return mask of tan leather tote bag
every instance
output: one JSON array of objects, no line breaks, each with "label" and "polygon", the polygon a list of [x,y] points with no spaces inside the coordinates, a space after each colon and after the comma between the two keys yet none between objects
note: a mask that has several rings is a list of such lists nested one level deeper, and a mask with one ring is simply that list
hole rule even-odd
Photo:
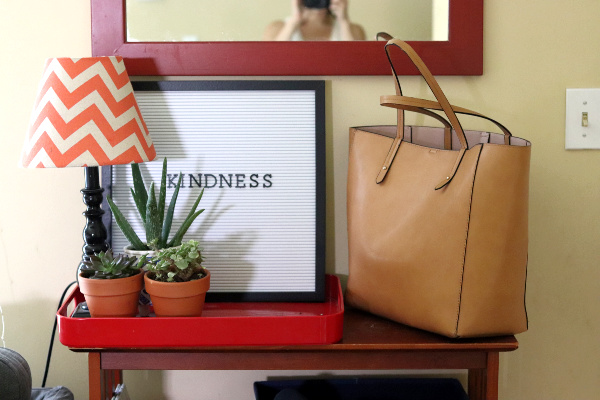
[{"label": "tan leather tote bag", "polygon": [[[411,59],[426,81],[438,101],[424,100],[403,96],[393,64],[392,69],[397,84],[395,96],[381,96],[381,105],[398,109],[398,126],[351,127],[347,196],[349,248],[349,276],[345,301],[350,305],[410,326],[452,337],[469,337],[514,334],[527,330],[525,291],[528,244],[528,187],[531,143],[515,137],[501,124],[476,112],[450,105],[435,79],[414,50],[403,41],[392,39],[386,44],[386,54],[394,46],[401,48]],[[493,122],[501,129],[502,134],[463,129],[455,113],[480,116]],[[422,113],[438,119],[445,127],[404,126],[404,110]],[[443,110],[443,116],[430,110]]]}]

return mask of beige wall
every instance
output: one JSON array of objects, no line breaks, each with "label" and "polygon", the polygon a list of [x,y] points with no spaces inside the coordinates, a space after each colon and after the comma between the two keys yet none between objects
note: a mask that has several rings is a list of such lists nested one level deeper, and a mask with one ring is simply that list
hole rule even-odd
[{"label": "beige wall", "polygon": [[[439,80],[452,102],[497,117],[517,134],[533,141],[530,207],[530,258],[527,299],[531,331],[518,336],[521,349],[501,357],[500,399],[594,399],[600,392],[600,245],[600,151],[564,151],[564,128],[565,88],[600,87],[600,2],[594,0],[568,1],[531,0],[525,1],[485,0],[485,71],[482,77],[443,77]],[[63,289],[74,277],[74,270],[80,256],[83,205],[78,191],[83,185],[82,170],[24,170],[16,167],[44,59],[53,56],[85,56],[90,54],[90,4],[81,0],[38,0],[0,1],[0,76],[4,79],[0,101],[0,304],[3,311],[6,346],[21,352],[30,362],[36,385],[40,385],[56,303]],[[328,158],[330,195],[328,199],[328,271],[346,275],[345,186],[347,155],[347,130],[349,126],[393,121],[394,113],[378,106],[378,95],[393,92],[392,81],[386,77],[324,77],[328,82]],[[143,372],[127,374],[134,398],[150,400],[164,398],[191,399],[252,399],[251,382],[272,374],[263,372],[216,372],[173,373]],[[87,396],[86,357],[56,345],[48,383],[71,386],[79,400]],[[416,96],[430,96],[417,77],[404,78],[406,93]],[[232,379],[225,384],[221,377]],[[200,381],[200,389],[192,389]]]}]

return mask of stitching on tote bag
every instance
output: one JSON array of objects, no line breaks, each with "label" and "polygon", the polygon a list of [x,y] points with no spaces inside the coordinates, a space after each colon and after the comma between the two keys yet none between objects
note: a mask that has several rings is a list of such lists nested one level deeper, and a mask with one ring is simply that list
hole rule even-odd
[{"label": "stitching on tote bag", "polygon": [[526,329],[530,328],[529,327],[529,323],[527,310],[526,301],[527,284],[528,264],[528,253],[526,258],[525,275],[525,284],[523,296],[526,325]]},{"label": "stitching on tote bag", "polygon": [[462,297],[464,278],[467,248],[469,229],[471,218],[471,212],[473,197],[474,189],[474,185],[478,169],[478,165],[482,151],[484,145],[481,145],[477,156],[477,161],[475,165],[475,170],[473,176],[473,180],[471,188],[468,217],[465,235],[463,255],[462,272],[460,282],[460,289],[458,299],[456,321],[455,332],[455,336],[459,338],[458,331],[460,316],[460,311],[462,303]]}]

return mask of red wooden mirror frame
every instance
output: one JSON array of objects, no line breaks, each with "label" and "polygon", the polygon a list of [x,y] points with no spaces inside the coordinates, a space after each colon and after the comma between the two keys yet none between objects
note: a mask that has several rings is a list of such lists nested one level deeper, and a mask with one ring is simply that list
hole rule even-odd
[{"label": "red wooden mirror frame", "polygon": [[[385,42],[369,41],[335,42],[126,42],[125,0],[91,0],[92,22],[92,56],[120,55],[124,58],[129,75],[149,75],[158,76],[177,75],[200,76],[297,76],[320,75],[386,75],[391,72],[383,48]],[[410,43],[435,75],[481,75],[483,71],[483,0],[450,0],[448,41],[419,41]],[[394,61],[399,74],[410,75],[417,73],[406,57]]]}]

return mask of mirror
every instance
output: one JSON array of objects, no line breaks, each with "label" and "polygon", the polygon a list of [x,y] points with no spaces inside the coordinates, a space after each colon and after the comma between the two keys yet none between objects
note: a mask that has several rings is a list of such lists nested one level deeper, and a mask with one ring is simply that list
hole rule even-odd
[{"label": "mirror", "polygon": [[[114,55],[123,56],[130,75],[244,76],[368,75],[388,75],[390,70],[384,51],[384,42],[369,41],[245,41],[221,38],[216,39],[203,39],[204,33],[177,34],[178,40],[197,39],[202,41],[173,41],[176,35],[166,41],[151,37],[152,42],[144,41],[144,36],[136,37],[134,31],[128,40],[126,11],[129,3],[166,4],[175,0],[91,0],[92,18],[92,52],[93,56]],[[447,25],[443,30],[449,40],[411,40],[411,44],[435,75],[481,75],[483,70],[483,0],[451,0],[449,4]],[[399,55],[394,61],[398,74],[409,75],[418,73],[405,56]],[[389,21],[391,34],[406,40],[409,33],[396,32],[392,29],[404,24],[398,22],[401,18],[394,18]],[[242,2],[234,0],[214,0],[205,4],[267,2],[272,0],[249,0]],[[350,16],[360,15],[366,31],[375,30],[377,25],[371,28],[368,18],[351,9]],[[351,8],[363,1],[370,4],[389,0],[351,0]],[[434,26],[443,26],[432,19],[427,30],[432,33]],[[188,2],[195,3],[201,0],[176,0],[181,4]],[[290,0],[273,0],[284,4],[291,5]],[[280,17],[268,15],[265,21]],[[432,0],[432,11],[439,0]],[[178,17],[174,17],[175,21],[185,22]],[[206,7],[203,14],[209,14]]]},{"label": "mirror", "polygon": [[[289,17],[292,11],[293,0],[218,0],[126,0],[126,12],[127,42],[198,41],[256,41],[265,40],[265,31],[275,23],[279,26],[285,23],[292,23]],[[449,0],[348,0],[346,13],[350,21],[361,28],[368,40],[374,40],[377,32],[384,31],[395,37],[413,41],[448,40],[448,18]],[[327,14],[326,8],[320,13],[313,10],[309,15],[316,15],[337,28],[334,17]],[[342,40],[341,35],[331,35],[334,40]]]}]

